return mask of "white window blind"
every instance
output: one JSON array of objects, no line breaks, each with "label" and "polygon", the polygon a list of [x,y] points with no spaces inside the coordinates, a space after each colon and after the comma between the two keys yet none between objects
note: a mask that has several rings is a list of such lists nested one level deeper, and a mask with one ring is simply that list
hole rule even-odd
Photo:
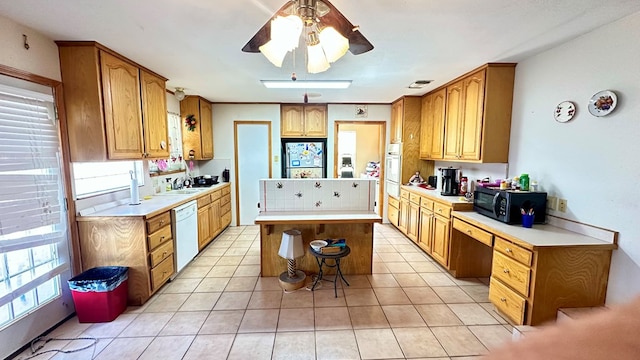
[{"label": "white window blind", "polygon": [[68,240],[60,162],[61,155],[57,123],[54,115],[52,97],[42,94],[0,85],[0,329],[21,316],[27,314],[48,301],[59,296],[61,292],[59,275],[70,268],[65,260],[69,257],[59,255],[59,245]]},{"label": "white window blind", "polygon": [[131,178],[130,171],[135,171],[138,181],[139,186],[144,185],[143,165],[141,161],[109,161],[107,162],[91,162],[73,163],[74,192],[76,198],[81,198],[108,192],[125,189],[129,187]]}]

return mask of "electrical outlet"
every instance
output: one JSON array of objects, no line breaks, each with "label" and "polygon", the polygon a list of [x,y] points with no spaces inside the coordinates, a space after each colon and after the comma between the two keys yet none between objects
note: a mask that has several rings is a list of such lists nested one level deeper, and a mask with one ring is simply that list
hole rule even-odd
[{"label": "electrical outlet", "polygon": [[554,212],[557,208],[557,198],[553,196],[547,196],[547,210],[554,210]]},{"label": "electrical outlet", "polygon": [[567,200],[565,199],[559,199],[558,206],[558,210],[561,212],[566,212],[567,208]]}]

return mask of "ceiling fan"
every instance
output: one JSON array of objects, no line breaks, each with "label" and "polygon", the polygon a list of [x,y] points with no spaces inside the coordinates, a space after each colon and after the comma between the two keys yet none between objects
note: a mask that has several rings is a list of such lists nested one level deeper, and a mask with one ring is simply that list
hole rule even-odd
[{"label": "ceiling fan", "polygon": [[[354,25],[327,0],[290,0],[280,8],[262,28],[247,42],[241,51],[254,53],[261,52],[275,65],[280,67],[283,59],[287,52],[292,50],[298,45],[300,33],[304,33],[308,52],[307,58],[308,62],[308,69],[311,73],[324,71],[330,67],[328,63],[337,60],[348,50],[355,56],[372,50],[374,46],[363,36],[358,27]],[[318,61],[312,53],[314,45],[321,45],[327,60],[322,60],[320,65],[310,63]],[[323,33],[331,35],[340,46],[335,50],[336,54],[328,54],[335,51],[325,46],[329,41],[323,39]],[[286,36],[290,38],[288,44],[283,47],[279,45],[274,58],[273,54],[274,43],[282,44],[276,41],[276,36]],[[285,31],[279,25],[283,23],[287,23]]]}]

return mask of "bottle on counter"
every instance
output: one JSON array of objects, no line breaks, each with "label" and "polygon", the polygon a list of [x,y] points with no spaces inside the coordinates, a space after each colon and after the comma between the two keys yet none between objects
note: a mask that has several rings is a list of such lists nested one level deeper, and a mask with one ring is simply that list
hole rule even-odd
[{"label": "bottle on counter", "polygon": [[529,191],[529,178],[528,174],[524,173],[520,176],[520,189],[523,191]]},{"label": "bottle on counter", "polygon": [[511,190],[519,190],[520,186],[520,181],[519,177],[515,177],[512,179],[511,186]]},{"label": "bottle on counter", "polygon": [[463,196],[469,191],[468,184],[468,179],[466,176],[462,176],[460,180],[459,190],[459,194]]}]

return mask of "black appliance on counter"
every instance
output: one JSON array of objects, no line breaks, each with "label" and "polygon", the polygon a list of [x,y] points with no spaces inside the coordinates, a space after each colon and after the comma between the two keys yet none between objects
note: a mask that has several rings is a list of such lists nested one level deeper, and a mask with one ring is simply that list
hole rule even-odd
[{"label": "black appliance on counter", "polygon": [[229,182],[230,180],[230,173],[229,169],[224,168],[226,169],[222,172],[223,181],[225,182]]},{"label": "black appliance on counter", "polygon": [[474,210],[481,214],[502,222],[509,224],[522,224],[522,208],[527,212],[532,208],[534,215],[534,223],[545,223],[546,209],[547,192],[535,192],[512,190],[500,190],[499,188],[487,187],[476,187],[474,194]]},{"label": "black appliance on counter", "polygon": [[457,196],[459,188],[458,177],[458,169],[453,168],[441,168],[440,170],[442,174],[442,188],[441,195],[446,196]]},{"label": "black appliance on counter", "polygon": [[211,176],[205,175],[203,176],[197,176],[193,178],[193,187],[209,187],[213,185],[218,184],[218,176]]}]

